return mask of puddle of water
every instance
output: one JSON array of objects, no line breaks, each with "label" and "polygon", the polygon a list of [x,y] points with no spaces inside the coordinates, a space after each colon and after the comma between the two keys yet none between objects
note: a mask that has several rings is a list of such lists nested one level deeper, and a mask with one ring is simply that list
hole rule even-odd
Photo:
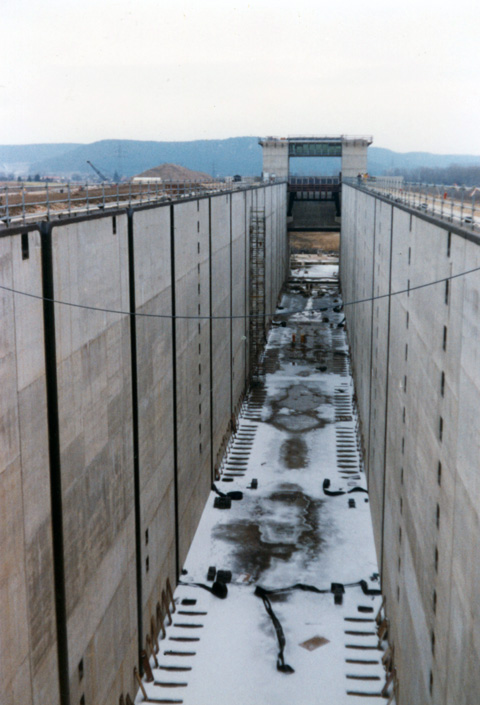
[{"label": "puddle of water", "polygon": [[280,449],[280,458],[287,468],[292,469],[300,469],[307,466],[308,454],[307,444],[305,442],[301,437],[295,436],[284,441]]},{"label": "puddle of water", "polygon": [[[314,389],[301,384],[297,384],[285,390],[283,396],[270,400],[270,416],[265,420],[280,430],[296,433],[322,428],[332,420],[322,415],[322,409],[332,400],[319,389]],[[286,413],[287,409],[291,413]]]},{"label": "puddle of water", "polygon": [[303,554],[307,564],[318,558],[323,542],[320,532],[319,513],[324,500],[314,499],[304,493],[298,485],[285,483],[279,489],[267,496],[257,500],[253,508],[251,517],[232,523],[219,525],[214,529],[213,536],[229,543],[232,547],[232,570],[237,573],[247,573],[255,581],[259,580],[262,574],[269,569],[273,560],[289,562],[298,551]]},{"label": "puddle of water", "polygon": [[315,429],[323,428],[329,420],[318,418],[315,414],[311,413],[312,414],[297,414],[283,417],[274,421],[270,420],[268,421],[278,429],[293,432],[309,431]]}]

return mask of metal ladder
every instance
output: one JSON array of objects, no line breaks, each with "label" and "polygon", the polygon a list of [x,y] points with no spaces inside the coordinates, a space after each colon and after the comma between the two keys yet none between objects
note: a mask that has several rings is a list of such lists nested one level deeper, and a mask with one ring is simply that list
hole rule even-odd
[{"label": "metal ladder", "polygon": [[250,254],[249,265],[250,287],[250,314],[249,325],[250,375],[255,373],[259,360],[260,355],[263,350],[265,342],[265,321],[266,307],[265,284],[265,209],[251,208],[250,217]]}]

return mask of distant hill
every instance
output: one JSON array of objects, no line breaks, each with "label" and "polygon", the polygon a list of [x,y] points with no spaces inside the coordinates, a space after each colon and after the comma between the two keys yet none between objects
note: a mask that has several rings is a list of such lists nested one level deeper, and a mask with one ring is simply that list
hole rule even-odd
[{"label": "distant hill", "polygon": [[464,166],[473,166],[480,165],[480,156],[470,155],[443,155],[424,152],[415,152],[399,153],[384,148],[374,147],[370,147],[368,153],[369,157],[368,162],[368,172],[374,175],[381,175],[390,170],[399,169],[414,169],[423,167],[434,168],[445,168],[454,164],[460,164]]},{"label": "distant hill", "polygon": [[260,174],[262,167],[262,153],[256,137],[240,137],[221,140],[202,140],[187,142],[154,142],[126,140],[105,140],[86,145],[75,146],[61,155],[56,155],[35,163],[32,167],[33,171],[71,176],[76,173],[91,176],[93,173],[85,162],[89,160],[105,174],[112,177],[116,171],[121,176],[131,177],[164,162],[177,164],[193,170],[207,173],[213,176],[223,176],[236,174],[251,175]]},{"label": "distant hill", "polygon": [[34,163],[59,156],[80,145],[73,143],[53,143],[51,144],[6,145],[0,145],[0,173],[13,173],[15,176],[20,175],[27,175],[30,171]]},{"label": "distant hill", "polygon": [[[165,162],[172,163],[194,170],[221,177],[236,174],[247,176],[260,175],[262,168],[262,151],[257,137],[236,137],[222,140],[200,140],[180,142],[141,141],[135,140],[104,140],[88,144],[71,143],[0,146],[0,172],[10,171],[23,176],[28,174],[55,175],[70,178],[75,175],[91,179],[95,174],[86,163],[88,159],[106,175],[111,177],[117,176],[131,177]],[[395,169],[413,169],[422,167],[445,168],[455,163],[467,166],[480,165],[480,156],[468,155],[441,155],[424,152],[398,153],[382,147],[369,147],[368,173],[379,175]],[[295,172],[299,174],[320,173],[328,165],[317,160],[297,159],[295,163]],[[331,161],[326,173],[339,170],[338,162]]]},{"label": "distant hill", "polygon": [[50,144],[37,144],[15,145],[0,145],[0,164],[7,162],[27,162],[31,164],[38,161],[58,156],[79,146],[79,143],[54,143]]}]

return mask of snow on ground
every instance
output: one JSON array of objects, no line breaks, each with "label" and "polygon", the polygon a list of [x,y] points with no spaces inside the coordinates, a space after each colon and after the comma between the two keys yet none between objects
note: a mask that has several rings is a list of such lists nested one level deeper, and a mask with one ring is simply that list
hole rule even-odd
[{"label": "snow on ground", "polygon": [[[175,589],[177,612],[160,645],[159,666],[180,666],[191,670],[175,672],[154,669],[155,680],[165,685],[145,685],[149,697],[192,705],[348,705],[376,703],[385,680],[374,620],[382,597],[365,595],[360,586],[346,587],[342,605],[335,605],[332,591],[323,594],[294,590],[270,598],[286,637],[285,660],[295,671],[287,674],[276,669],[278,645],[274,627],[261,599],[253,594],[257,585],[276,590],[301,583],[330,591],[331,582],[346,584],[366,580],[370,588],[378,588],[377,569],[367,492],[350,490],[367,487],[358,448],[357,423],[341,304],[334,265],[315,265],[292,271],[292,278],[305,280],[307,289],[285,291],[279,310],[294,310],[285,323],[272,328],[265,353],[270,371],[251,392],[216,487],[223,492],[241,490],[244,498],[225,510],[213,508],[215,493],[211,493],[189,553],[180,585]],[[191,583],[206,583],[208,566],[233,572],[225,601]],[[323,480],[330,480],[330,490],[344,490],[346,494],[328,497],[323,491]],[[301,644],[316,637],[326,641],[312,651]],[[196,600],[195,606],[181,607],[184,598]],[[258,480],[258,489],[249,489],[253,478]],[[177,636],[197,639],[193,641],[176,641]],[[181,615],[182,610],[206,614]],[[328,317],[317,309],[329,307]],[[203,625],[182,628],[181,623]],[[168,683],[188,684],[169,688]]]},{"label": "snow on ground", "polygon": [[297,278],[334,278],[338,277],[338,266],[335,264],[313,264],[307,263],[303,266],[292,269],[291,276]]}]

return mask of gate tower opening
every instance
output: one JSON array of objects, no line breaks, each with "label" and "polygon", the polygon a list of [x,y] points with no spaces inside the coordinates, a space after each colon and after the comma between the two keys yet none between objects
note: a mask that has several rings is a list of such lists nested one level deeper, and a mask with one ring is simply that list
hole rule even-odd
[{"label": "gate tower opening", "polygon": [[[371,136],[343,136],[338,136],[277,138],[271,137],[258,139],[263,151],[263,179],[269,181],[276,178],[288,179],[288,204],[289,230],[300,231],[338,231],[340,227],[341,207],[341,186],[342,178],[355,178],[367,172],[367,148],[373,141]],[[341,159],[341,170],[337,178],[331,174],[303,176],[299,177],[290,174],[290,159],[298,160],[305,157],[314,158],[316,163],[320,158],[330,162],[334,159]]]}]

